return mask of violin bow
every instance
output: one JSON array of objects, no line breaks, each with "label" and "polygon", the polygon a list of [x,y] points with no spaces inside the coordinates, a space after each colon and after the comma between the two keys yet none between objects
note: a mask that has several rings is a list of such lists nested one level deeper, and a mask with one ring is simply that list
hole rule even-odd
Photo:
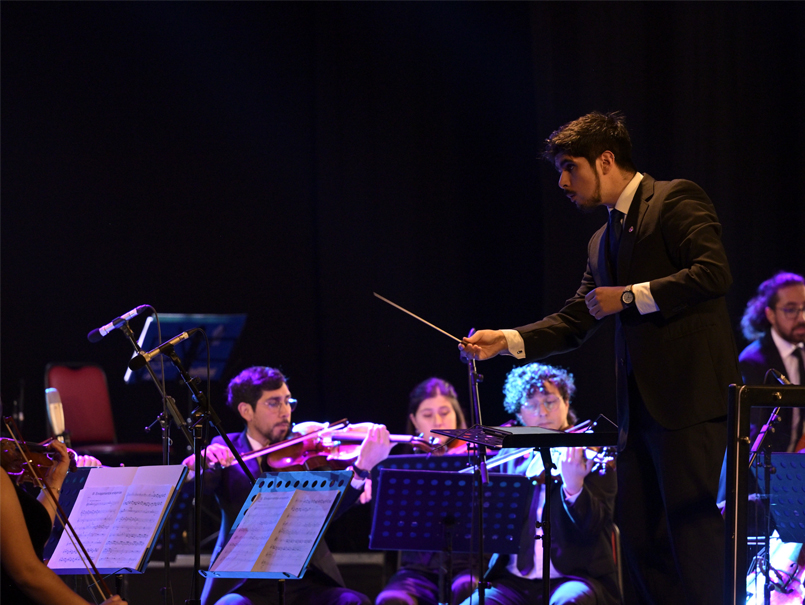
[{"label": "violin bow", "polygon": [[46,493],[56,506],[56,515],[81,559],[89,575],[92,579],[103,600],[110,598],[113,594],[104,580],[71,524],[67,515],[61,506],[58,499],[53,493],[52,489],[36,474],[20,432],[13,418],[4,416],[3,421],[13,440],[17,449],[27,465],[39,489]]},{"label": "violin bow", "polygon": [[344,419],[338,421],[304,435],[266,446],[266,447],[243,454],[242,458],[244,462],[255,458],[275,452],[308,439],[329,430],[334,430],[346,427],[350,423],[345,417]]}]

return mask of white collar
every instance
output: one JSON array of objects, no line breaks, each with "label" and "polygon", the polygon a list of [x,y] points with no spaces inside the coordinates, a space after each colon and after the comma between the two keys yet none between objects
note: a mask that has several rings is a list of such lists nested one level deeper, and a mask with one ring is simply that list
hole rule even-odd
[{"label": "white collar", "polygon": [[266,447],[266,446],[257,441],[250,436],[247,429],[246,435],[249,442],[251,446],[251,451],[254,451],[262,449]]},{"label": "white collar", "polygon": [[[794,344],[786,340],[776,332],[775,328],[771,326],[771,335],[781,357],[784,360],[791,355],[797,350],[802,348],[802,344]],[[803,380],[801,376],[799,380]]]},{"label": "white collar", "polygon": [[644,175],[638,172],[637,171],[633,177],[621,193],[613,208],[623,213],[624,217],[628,214],[632,201],[639,185],[642,180]]}]

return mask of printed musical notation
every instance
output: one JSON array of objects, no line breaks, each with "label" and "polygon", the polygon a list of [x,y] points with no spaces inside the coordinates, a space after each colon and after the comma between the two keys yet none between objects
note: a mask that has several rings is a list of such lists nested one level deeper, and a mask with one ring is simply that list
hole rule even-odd
[{"label": "printed musical notation", "polygon": [[[98,488],[86,488],[80,492],[75,505],[69,517],[70,522],[91,558],[95,560],[100,552],[106,540],[107,536],[127,490],[127,486],[117,486]],[[54,551],[49,563],[49,567],[84,567],[84,558],[65,532]]]},{"label": "printed musical notation", "polygon": [[288,573],[299,577],[309,555],[321,532],[328,515],[338,494],[338,490],[324,491],[296,491],[259,492],[227,544],[210,569],[217,572],[239,572]]},{"label": "printed musical notation", "polygon": [[[187,472],[180,464],[171,466],[92,469],[85,486],[79,493],[69,519],[78,536],[99,570],[138,569],[146,564],[144,560],[176,489]],[[71,541],[68,533],[64,531],[47,565],[58,573],[81,573],[85,568],[84,558]]]},{"label": "printed musical notation", "polygon": [[296,570],[294,575],[298,575],[301,571],[328,515],[337,494],[335,491],[295,491],[292,505],[287,508],[278,525],[277,530],[269,540],[255,567],[260,571],[275,571]]},{"label": "printed musical notation", "polygon": [[136,568],[145,554],[157,528],[172,490],[174,486],[168,485],[135,484],[129,488],[115,519],[97,563],[98,567],[108,568],[123,567]]}]

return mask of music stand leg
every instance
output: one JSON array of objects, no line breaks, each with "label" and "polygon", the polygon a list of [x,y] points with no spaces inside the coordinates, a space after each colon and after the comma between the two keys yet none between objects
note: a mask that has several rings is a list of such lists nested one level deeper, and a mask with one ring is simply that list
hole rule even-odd
[{"label": "music stand leg", "polygon": [[553,464],[550,453],[550,448],[544,447],[539,450],[542,458],[545,477],[544,485],[545,487],[545,501],[543,507],[542,518],[540,522],[543,530],[542,541],[543,539],[543,603],[549,603],[551,591],[550,562],[551,540],[551,521],[550,517],[551,507],[552,470]]}]

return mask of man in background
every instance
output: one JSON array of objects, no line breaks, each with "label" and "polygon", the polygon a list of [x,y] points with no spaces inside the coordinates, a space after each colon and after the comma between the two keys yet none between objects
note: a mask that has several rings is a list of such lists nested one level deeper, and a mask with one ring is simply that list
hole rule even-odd
[{"label": "man in background", "polygon": [[[743,334],[750,343],[739,355],[739,365],[746,385],[762,385],[768,369],[775,369],[784,374],[792,384],[802,385],[805,380],[803,343],[805,343],[805,278],[797,273],[779,272],[758,286],[756,295],[748,303],[741,322]],[[774,424],[774,432],[765,436],[775,452],[795,452],[805,447],[803,436],[804,416],[800,408],[781,408],[779,422]],[[751,418],[754,432],[767,421],[769,409],[753,408]]]}]

